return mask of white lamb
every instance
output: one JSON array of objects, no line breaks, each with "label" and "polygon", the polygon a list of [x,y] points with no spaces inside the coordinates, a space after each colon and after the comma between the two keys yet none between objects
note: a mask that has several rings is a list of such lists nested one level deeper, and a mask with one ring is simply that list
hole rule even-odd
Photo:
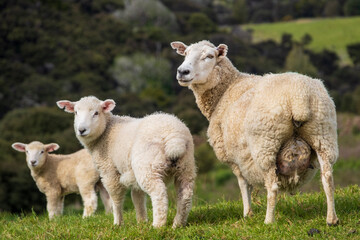
[{"label": "white lamb", "polygon": [[100,195],[107,212],[111,211],[111,201],[107,192],[100,181],[100,176],[95,167],[92,161],[90,154],[84,149],[68,155],[48,154],[58,149],[59,145],[55,143],[46,144],[36,141],[26,144],[17,142],[11,145],[15,150],[26,153],[26,160],[32,176],[39,190],[46,195],[47,203],[47,209],[50,219],[58,215],[62,215],[65,195],[72,193],[80,193],[84,204],[83,217],[87,217],[93,214],[97,208],[97,199],[96,190],[100,190]]},{"label": "white lamb", "polygon": [[[181,42],[172,42],[171,47],[176,49],[178,54],[185,56],[185,60],[178,69],[177,78],[180,85],[189,87],[193,92],[196,98],[197,105],[209,121],[208,135],[210,143],[214,149],[218,159],[230,165],[238,179],[244,206],[244,216],[251,214],[251,193],[252,185],[265,185],[267,192],[267,209],[265,223],[273,223],[277,192],[280,190],[293,190],[311,179],[320,166],[322,182],[327,199],[327,224],[332,225],[339,223],[335,212],[334,197],[334,188],[332,172],[332,165],[336,162],[338,155],[336,114],[334,104],[321,81],[296,73],[270,74],[262,76],[246,74],[238,71],[226,56],[228,48],[224,43],[216,47],[208,41],[202,41],[188,46]],[[303,155],[302,162],[297,162],[299,155]],[[284,163],[284,157],[290,158],[288,163]]]},{"label": "white lamb", "polygon": [[153,210],[153,226],[157,228],[166,224],[168,205],[168,200],[165,182],[173,175],[177,194],[177,211],[172,227],[185,226],[191,206],[196,169],[194,159],[194,149],[192,137],[188,128],[175,116],[157,113],[138,119],[125,116],[116,116],[111,113],[115,106],[115,102],[111,100],[102,101],[92,96],[82,98],[76,102],[71,102],[66,100],[58,101],[56,105],[68,112],[75,113],[74,127],[77,138],[90,152],[102,178],[103,182],[113,201],[114,224],[121,225],[122,218],[123,201],[127,187],[132,187],[132,197],[136,211],[137,221],[147,221],[145,193],[149,194],[152,202]]}]

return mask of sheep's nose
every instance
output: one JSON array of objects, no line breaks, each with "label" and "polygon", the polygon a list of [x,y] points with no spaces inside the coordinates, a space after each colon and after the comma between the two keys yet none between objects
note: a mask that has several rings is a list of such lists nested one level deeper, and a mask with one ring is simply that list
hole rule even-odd
[{"label": "sheep's nose", "polygon": [[35,165],[36,161],[37,160],[32,160],[30,161],[31,165]]},{"label": "sheep's nose", "polygon": [[181,75],[188,75],[190,72],[190,70],[186,69],[182,70],[184,69],[178,69],[178,73]]},{"label": "sheep's nose", "polygon": [[83,128],[79,129],[80,136],[81,135],[86,131],[86,128]]}]

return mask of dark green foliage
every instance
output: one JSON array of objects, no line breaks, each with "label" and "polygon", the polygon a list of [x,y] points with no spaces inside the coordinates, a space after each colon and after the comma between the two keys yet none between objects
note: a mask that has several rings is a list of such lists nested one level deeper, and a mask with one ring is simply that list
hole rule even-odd
[{"label": "dark green foliage", "polygon": [[347,50],[354,64],[360,64],[360,43],[356,44],[349,45],[347,46]]},{"label": "dark green foliage", "polygon": [[344,6],[344,12],[346,16],[351,16],[360,15],[360,0],[347,0]]}]

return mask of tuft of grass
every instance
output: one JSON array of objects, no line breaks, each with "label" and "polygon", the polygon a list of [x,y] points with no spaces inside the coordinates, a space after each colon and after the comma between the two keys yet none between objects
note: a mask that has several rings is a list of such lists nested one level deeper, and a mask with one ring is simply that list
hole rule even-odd
[{"label": "tuft of grass", "polygon": [[308,34],[312,36],[312,41],[307,48],[318,52],[324,49],[332,50],[337,53],[340,58],[341,65],[347,65],[352,63],[347,52],[346,46],[350,44],[359,43],[360,35],[360,16],[355,17],[336,18],[308,19],[304,19],[288,22],[267,23],[261,24],[249,24],[243,25],[243,29],[250,29],[254,30],[253,34],[254,42],[259,42],[264,40],[271,39],[280,42],[283,34],[287,33],[292,35],[294,40],[300,41],[305,34]]},{"label": "tuft of grass", "polygon": [[175,207],[170,208],[167,225],[159,229],[154,229],[151,225],[153,212],[149,211],[149,222],[140,224],[136,223],[134,210],[127,210],[124,215],[124,224],[119,227],[112,224],[112,215],[106,215],[102,212],[83,220],[80,213],[69,213],[50,222],[45,214],[37,215],[33,213],[26,215],[14,215],[7,213],[0,213],[0,239],[7,239],[309,239],[308,231],[313,228],[319,229],[320,233],[314,235],[313,238],[328,239],[360,239],[360,188],[357,184],[343,188],[337,188],[335,194],[336,208],[340,222],[339,226],[331,227],[326,226],[326,202],[324,192],[314,193],[298,194],[291,196],[283,194],[279,194],[276,212],[276,223],[269,225],[263,223],[266,210],[266,196],[254,196],[253,201],[254,216],[245,219],[241,216],[243,210],[241,201],[219,201],[213,204],[206,204],[193,207],[188,220],[188,226],[172,230],[171,224],[176,212]]}]

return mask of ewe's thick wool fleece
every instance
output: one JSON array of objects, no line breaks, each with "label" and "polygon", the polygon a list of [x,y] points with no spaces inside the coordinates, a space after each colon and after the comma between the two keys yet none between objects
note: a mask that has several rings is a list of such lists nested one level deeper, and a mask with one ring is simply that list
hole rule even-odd
[{"label": "ewe's thick wool fleece", "polygon": [[[232,64],[228,58],[224,57],[217,64],[208,78],[206,84],[192,84],[188,87],[193,91],[199,108],[209,121],[208,135],[210,143],[219,159],[230,164],[235,163],[239,166],[241,173],[250,184],[264,184],[264,173],[275,165],[276,155],[283,144],[294,135],[293,119],[304,123],[297,134],[302,138],[314,149],[324,151],[324,154],[330,157],[330,163],[333,164],[338,155],[335,106],[321,81],[296,73],[269,74],[262,76],[240,73]],[[197,48],[201,49],[203,44],[210,45],[206,40],[189,46],[193,49]],[[310,179],[317,169],[309,170],[312,174],[307,174],[303,181]],[[321,140],[323,145],[319,146]],[[320,166],[315,162],[316,167]]]}]

